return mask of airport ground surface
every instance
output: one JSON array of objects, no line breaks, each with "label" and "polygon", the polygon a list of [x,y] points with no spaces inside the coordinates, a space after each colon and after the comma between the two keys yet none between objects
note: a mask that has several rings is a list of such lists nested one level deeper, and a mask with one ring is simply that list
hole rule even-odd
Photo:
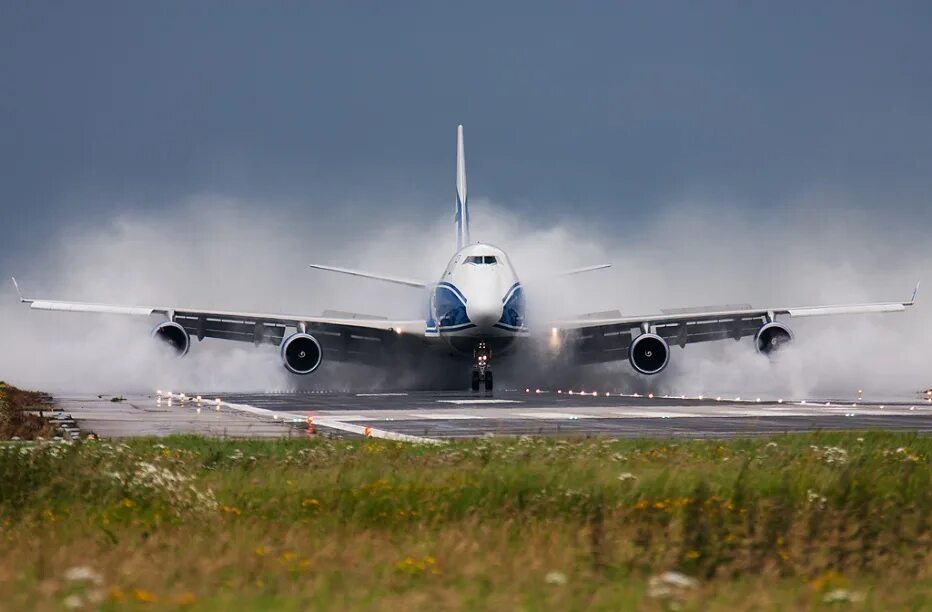
[{"label": "airport ground surface", "polygon": [[306,436],[309,423],[318,434],[350,437],[364,435],[410,441],[490,435],[554,435],[624,437],[730,437],[819,430],[855,430],[878,429],[932,433],[932,402],[920,397],[885,403],[852,399],[820,400],[769,400],[765,398],[698,398],[557,392],[521,389],[497,391],[493,394],[463,392],[202,394],[199,404],[195,394],[129,395],[122,401],[111,401],[111,396],[56,395],[56,404],[75,419],[82,432],[117,437],[187,433],[232,437]]}]

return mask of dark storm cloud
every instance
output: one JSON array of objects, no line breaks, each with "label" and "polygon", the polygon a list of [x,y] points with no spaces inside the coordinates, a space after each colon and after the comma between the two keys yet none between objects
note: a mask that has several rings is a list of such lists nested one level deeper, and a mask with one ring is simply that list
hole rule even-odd
[{"label": "dark storm cloud", "polygon": [[926,3],[640,3],[525,4],[417,3],[398,8],[380,3],[94,3],[5,2],[0,9],[0,144],[1,264],[8,268],[27,259],[24,249],[49,239],[78,220],[93,224],[126,210],[156,210],[195,192],[289,202],[296,215],[341,214],[375,226],[397,215],[447,215],[451,198],[454,125],[466,123],[472,195],[489,197],[516,211],[556,222],[569,210],[629,233],[665,200],[693,193],[769,210],[800,195],[822,190],[839,196],[845,209],[886,207],[897,222],[918,218],[932,194],[932,35],[932,15]]}]

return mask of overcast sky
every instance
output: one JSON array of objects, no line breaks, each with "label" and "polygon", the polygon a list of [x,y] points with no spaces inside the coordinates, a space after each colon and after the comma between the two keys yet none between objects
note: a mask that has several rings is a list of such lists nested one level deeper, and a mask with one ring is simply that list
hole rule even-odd
[{"label": "overcast sky", "polygon": [[[795,205],[817,218],[844,209],[882,213],[891,225],[924,222],[932,188],[932,5],[924,2],[845,2],[442,3],[142,2],[2,2],[0,9],[0,270],[10,270],[28,259],[28,250],[78,223],[102,223],[119,211],[170,209],[192,195],[208,193],[295,209],[309,220],[334,210],[373,226],[391,216],[452,215],[455,124],[465,123],[471,199],[484,198],[547,224],[573,214],[624,234],[669,202],[691,197],[774,213]],[[825,210],[811,194],[827,194]]]}]

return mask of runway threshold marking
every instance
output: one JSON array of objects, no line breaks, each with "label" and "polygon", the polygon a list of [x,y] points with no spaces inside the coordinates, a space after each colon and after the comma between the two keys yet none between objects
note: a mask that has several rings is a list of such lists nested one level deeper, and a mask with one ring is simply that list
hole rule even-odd
[{"label": "runway threshold marking", "polygon": [[[364,437],[370,437],[415,443],[442,444],[443,440],[416,436],[356,425],[330,417],[318,417],[312,416],[315,425],[357,434]],[[296,414],[287,412],[280,412],[256,407],[245,404],[237,404],[226,402],[220,403],[232,409],[274,419],[278,419],[286,423],[294,420]]]}]

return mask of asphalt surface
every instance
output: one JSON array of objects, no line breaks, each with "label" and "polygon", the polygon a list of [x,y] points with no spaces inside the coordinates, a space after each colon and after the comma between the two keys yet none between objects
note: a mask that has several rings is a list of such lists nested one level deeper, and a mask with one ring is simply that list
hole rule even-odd
[{"label": "asphalt surface", "polygon": [[352,437],[362,435],[411,441],[496,435],[551,435],[625,437],[731,437],[819,430],[852,430],[879,429],[932,432],[932,402],[922,399],[886,403],[849,400],[768,401],[764,399],[657,397],[515,390],[487,393],[414,392],[402,393],[294,393],[203,394],[199,405],[195,395],[185,396],[128,396],[122,401],[112,402],[109,397],[63,395],[55,398],[59,406],[74,417],[82,431],[112,437],[189,433],[233,437],[307,436],[309,424],[317,434]]}]

